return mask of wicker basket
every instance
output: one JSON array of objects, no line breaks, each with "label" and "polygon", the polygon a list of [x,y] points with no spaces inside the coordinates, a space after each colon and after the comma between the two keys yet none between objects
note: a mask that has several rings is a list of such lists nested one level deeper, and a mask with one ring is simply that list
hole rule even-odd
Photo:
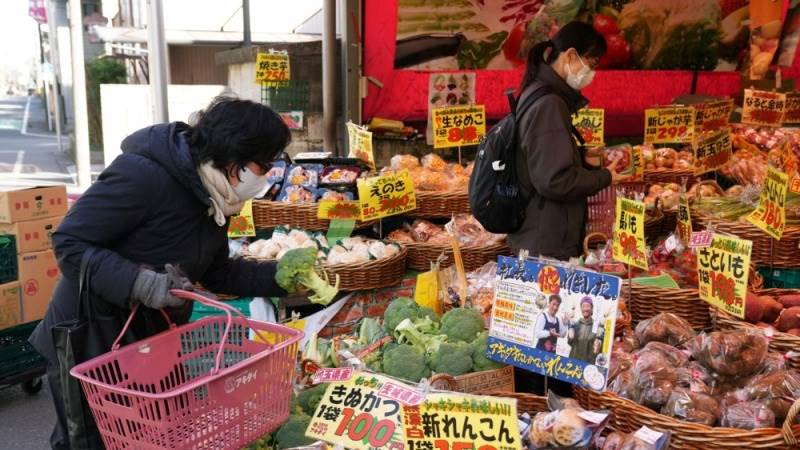
[{"label": "wicker basket", "polygon": [[462,191],[440,192],[416,191],[416,209],[405,214],[410,217],[421,218],[450,218],[453,214],[470,213],[469,199],[467,191]]},{"label": "wicker basket", "polygon": [[[784,354],[788,352],[794,352],[788,356],[787,364],[794,369],[800,369],[800,337],[775,330],[772,335],[769,342],[770,349],[776,352]],[[716,308],[711,308],[710,313],[714,323],[715,328],[723,330],[747,329],[760,330],[762,329],[754,325]],[[758,295],[769,295],[775,297],[783,295],[800,293],[798,290],[780,289],[762,289],[754,292]]]},{"label": "wicker basket", "polygon": [[703,229],[713,224],[719,232],[733,235],[753,242],[751,257],[752,263],[759,266],[769,266],[777,268],[800,268],[800,261],[798,248],[800,244],[800,225],[787,225],[780,241],[776,241],[764,232],[747,221],[733,221],[718,219],[696,214],[698,222]]},{"label": "wicker basket", "polygon": [[644,174],[644,179],[648,184],[659,183],[675,183],[680,185],[684,178],[691,179],[694,175],[693,169],[670,169],[662,168],[658,169],[646,170]]},{"label": "wicker basket", "polygon": [[678,450],[704,450],[759,449],[786,450],[799,448],[797,440],[800,435],[800,425],[792,425],[800,407],[800,399],[797,400],[790,410],[783,429],[773,428],[760,429],[751,431],[739,429],[707,426],[683,421],[657,413],[648,408],[609,392],[600,393],[578,387],[574,389],[575,397],[583,408],[594,410],[609,409],[613,411],[609,427],[619,431],[631,433],[644,426],[657,430],[671,432],[670,448]]},{"label": "wicker basket", "polygon": [[[454,264],[452,247],[448,245],[444,245],[424,243],[403,243],[408,250],[408,267],[414,270],[425,271],[430,270],[431,263],[436,261],[441,254],[445,254],[445,259],[442,264],[442,268]],[[468,272],[479,268],[490,261],[496,261],[498,256],[503,255],[510,255],[511,251],[505,242],[488,246],[468,247],[461,247],[460,249],[465,271]]]},{"label": "wicker basket", "polygon": [[490,391],[482,395],[485,395],[495,397],[503,397],[517,400],[517,411],[519,415],[527,411],[533,417],[536,413],[549,411],[546,397],[532,394],[515,392]]},{"label": "wicker basket", "polygon": [[[317,218],[318,210],[318,204],[294,204],[274,201],[260,200],[253,200],[253,216],[256,229],[273,229],[280,226],[284,226],[288,225],[310,231],[326,231],[329,227],[329,220]],[[370,221],[364,222],[356,221],[356,228],[362,228],[369,227],[377,221]]]}]

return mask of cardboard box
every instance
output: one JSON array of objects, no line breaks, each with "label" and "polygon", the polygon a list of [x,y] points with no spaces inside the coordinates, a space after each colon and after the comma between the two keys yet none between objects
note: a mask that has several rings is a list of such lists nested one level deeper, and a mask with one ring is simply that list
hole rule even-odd
[{"label": "cardboard box", "polygon": [[65,186],[53,186],[7,191],[0,191],[0,223],[11,223],[66,215],[68,204]]},{"label": "cardboard box", "polygon": [[0,285],[0,330],[17,325],[21,323],[21,294],[19,281],[12,282]]},{"label": "cardboard box", "polygon": [[52,235],[63,219],[63,215],[49,218],[5,224],[0,223],[0,234],[10,234],[16,237],[17,254],[34,252],[46,250],[52,248]]},{"label": "cardboard box", "polygon": [[56,284],[60,277],[60,273],[53,250],[46,250],[39,252],[26,253],[18,255],[19,279],[22,291],[22,322],[25,323],[43,318],[49,304]]}]

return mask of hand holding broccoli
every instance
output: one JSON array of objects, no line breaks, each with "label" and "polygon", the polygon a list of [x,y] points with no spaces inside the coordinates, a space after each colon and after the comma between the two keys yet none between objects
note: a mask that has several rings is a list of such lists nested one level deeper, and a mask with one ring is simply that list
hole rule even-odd
[{"label": "hand holding broccoli", "polygon": [[276,281],[279,286],[290,293],[296,292],[300,287],[304,287],[315,293],[309,297],[310,302],[326,305],[330,303],[338,292],[339,282],[339,275],[336,276],[335,286],[331,286],[327,274],[323,272],[321,277],[316,268],[317,248],[301,248],[288,251],[279,261],[277,265]]}]

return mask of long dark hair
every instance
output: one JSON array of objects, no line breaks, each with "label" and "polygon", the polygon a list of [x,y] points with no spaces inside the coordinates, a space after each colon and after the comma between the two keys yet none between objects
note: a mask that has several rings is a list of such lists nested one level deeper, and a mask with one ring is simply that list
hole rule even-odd
[{"label": "long dark hair", "polygon": [[[553,64],[560,54],[573,47],[581,57],[600,58],[606,53],[606,39],[588,23],[576,21],[572,21],[563,26],[550,40],[538,43],[528,50],[525,73],[521,85],[520,92],[535,80],[541,64]],[[551,49],[550,53],[545,57],[547,49]]]}]

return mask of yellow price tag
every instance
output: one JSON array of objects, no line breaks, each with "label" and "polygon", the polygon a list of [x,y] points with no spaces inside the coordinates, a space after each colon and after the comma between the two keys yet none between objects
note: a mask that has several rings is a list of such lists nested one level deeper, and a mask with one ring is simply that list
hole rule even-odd
[{"label": "yellow price tag", "polygon": [[792,178],[791,182],[790,187],[791,192],[796,193],[800,193],[800,176],[796,175]]},{"label": "yellow price tag", "polygon": [[789,180],[786,174],[769,166],[764,182],[758,206],[746,219],[760,229],[777,240],[781,239],[785,227],[786,219],[785,205],[789,184]]},{"label": "yellow price tag", "polygon": [[234,238],[247,237],[251,237],[256,235],[252,208],[252,199],[245,202],[242,209],[239,214],[231,217],[228,228],[228,237]]},{"label": "yellow price tag", "polygon": [[763,126],[778,127],[782,125],[784,109],[786,101],[786,94],[769,91],[765,91],[750,89],[745,89],[741,122],[744,124]]},{"label": "yellow price tag", "polygon": [[359,202],[354,200],[321,200],[318,204],[318,219],[325,219],[329,220],[336,219],[353,219],[358,220],[360,217],[360,211]]},{"label": "yellow price tag", "polygon": [[486,132],[486,118],[484,105],[475,105],[471,106],[455,106],[432,109],[434,148],[446,148],[473,145],[477,145]]},{"label": "yellow price tag", "polygon": [[681,194],[679,198],[677,221],[677,232],[678,236],[683,243],[687,244],[691,241],[692,231],[692,225],[690,213],[690,209],[687,197],[685,194]]},{"label": "yellow price tag", "polygon": [[703,103],[694,106],[696,110],[696,120],[695,127],[698,132],[703,131],[714,131],[728,126],[733,108],[733,99],[721,100]]},{"label": "yellow price tag", "polygon": [[715,170],[722,166],[729,161],[732,155],[732,138],[730,128],[724,128],[714,133],[710,133],[699,135],[694,145],[694,175],[700,175]]},{"label": "yellow price tag", "polygon": [[693,107],[660,107],[645,110],[645,119],[644,142],[649,144],[668,143],[682,143],[691,144],[694,140],[696,112]]},{"label": "yellow price tag", "polygon": [[614,226],[612,246],[613,259],[648,271],[647,249],[644,235],[645,215],[645,204],[643,203],[617,196],[616,207],[616,217]]},{"label": "yellow price tag", "polygon": [[699,293],[701,299],[722,310],[741,318],[745,317],[745,299],[748,283],[752,242],[723,235],[715,234],[710,246],[698,249],[698,271]]},{"label": "yellow price tag", "polygon": [[256,70],[255,79],[256,83],[264,83],[268,86],[273,87],[281,86],[290,80],[291,75],[289,57],[287,52],[276,52],[272,51],[268,53],[258,53],[256,60]]},{"label": "yellow price tag", "polygon": [[349,157],[359,159],[368,163],[369,166],[374,169],[375,167],[372,136],[372,132],[349,121],[346,125],[347,125],[349,148]]},{"label": "yellow price tag", "polygon": [[604,109],[595,109],[585,108],[577,111],[572,120],[573,125],[580,133],[585,142],[585,146],[590,147],[604,146]]},{"label": "yellow price tag", "polygon": [[361,210],[361,220],[366,221],[394,215],[402,214],[416,209],[416,199],[414,185],[408,172],[404,169],[394,174],[381,176],[358,180],[357,185]]}]

